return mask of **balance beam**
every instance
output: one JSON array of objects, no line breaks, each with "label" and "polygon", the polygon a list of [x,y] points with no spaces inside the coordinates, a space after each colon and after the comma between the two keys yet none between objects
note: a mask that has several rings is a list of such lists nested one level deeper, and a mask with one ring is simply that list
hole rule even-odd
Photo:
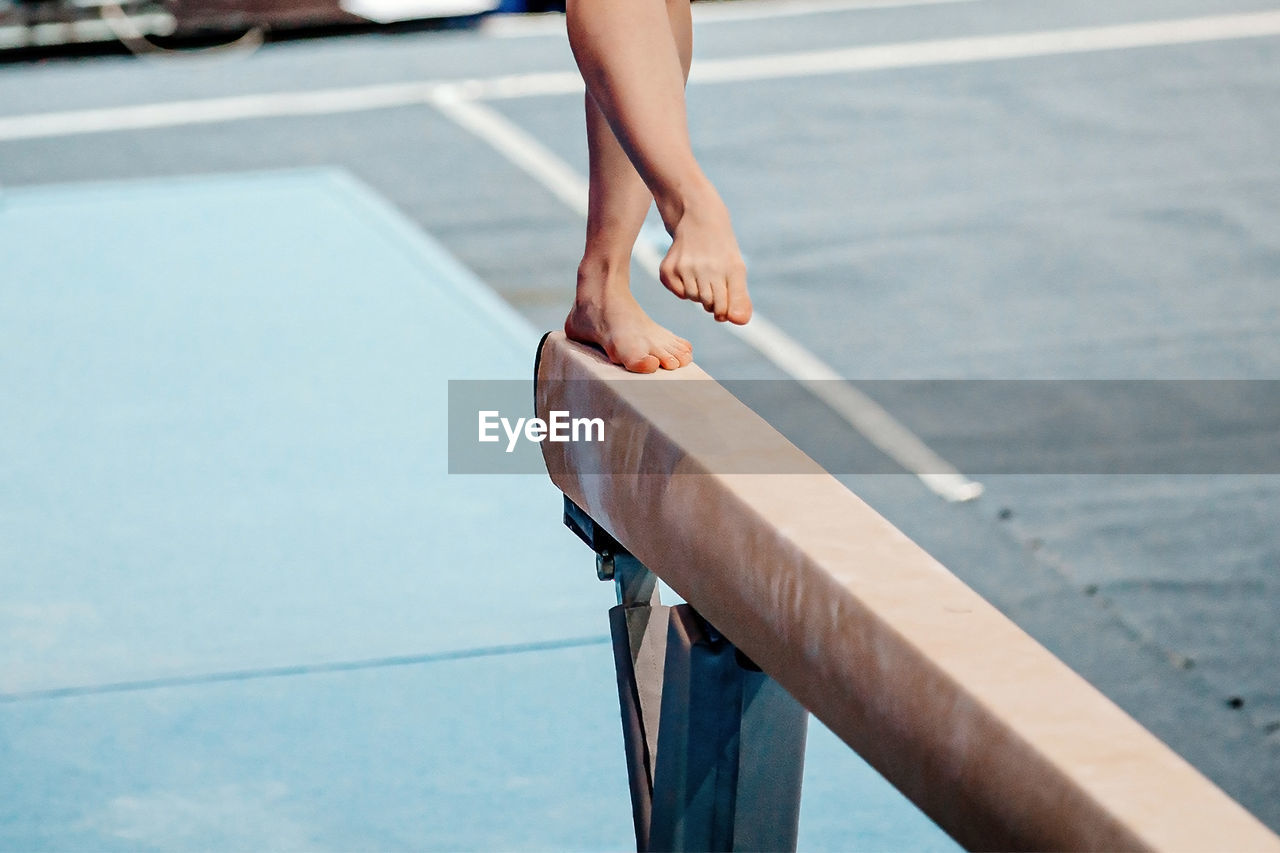
[{"label": "balance beam", "polygon": [[[1280,851],[1280,838],[827,473],[696,366],[643,376],[625,373],[597,351],[552,332],[539,347],[536,375],[536,413],[545,420],[553,410],[604,419],[604,442],[543,442],[544,459],[556,486],[961,844],[980,850],[1097,850]],[[777,474],[734,473],[747,457]]]}]

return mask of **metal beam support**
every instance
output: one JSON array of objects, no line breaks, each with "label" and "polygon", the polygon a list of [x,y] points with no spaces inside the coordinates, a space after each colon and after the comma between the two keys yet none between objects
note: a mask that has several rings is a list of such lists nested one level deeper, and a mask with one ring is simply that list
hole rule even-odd
[{"label": "metal beam support", "polygon": [[670,607],[661,604],[655,576],[567,497],[564,522],[596,552],[598,578],[615,581],[619,602],[609,614],[638,851],[795,850],[808,713],[687,604]]}]

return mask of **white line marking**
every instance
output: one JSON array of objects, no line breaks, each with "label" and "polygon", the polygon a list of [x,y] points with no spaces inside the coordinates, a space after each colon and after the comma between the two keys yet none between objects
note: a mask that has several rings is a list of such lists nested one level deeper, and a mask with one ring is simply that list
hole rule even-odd
[{"label": "white line marking", "polygon": [[855,11],[868,11],[881,9],[923,7],[973,2],[978,0],[735,0],[728,2],[696,3],[691,7],[695,24],[745,21]]},{"label": "white line marking", "polygon": [[[695,62],[690,82],[701,84],[735,82],[1036,57],[1146,47],[1168,46],[1280,35],[1280,11],[1071,29],[923,41]],[[334,114],[430,103],[444,87],[451,87],[467,99],[502,99],[581,92],[583,84],[573,71],[513,75],[478,80],[425,81],[296,92],[286,92],[0,117],[0,142],[116,131],[149,129],[269,117]]]},{"label": "white line marking", "polygon": [[[757,311],[747,326],[724,325],[838,414],[870,443],[906,470],[912,472],[931,490],[949,502],[962,502],[974,499],[982,494],[984,486],[968,478],[936,453],[885,409],[842,377],[831,367]],[[655,246],[642,242],[637,244],[633,259],[656,279],[662,257]]]},{"label": "white line marking", "polygon": [[23,115],[0,118],[0,141],[41,138],[214,123],[247,119],[342,113],[428,103],[440,84],[436,82],[405,83],[296,92],[283,92],[116,107]]},{"label": "white line marking", "polygon": [[1280,13],[1274,11],[1083,28],[895,43],[819,51],[758,56],[695,63],[689,82],[705,83],[746,81],[927,66],[957,64],[1207,42],[1280,35]]},{"label": "white line marking", "polygon": [[[692,10],[695,25],[733,22],[881,9],[922,7],[974,2],[979,0],[733,0],[733,2],[714,2],[694,3]],[[561,36],[565,33],[565,14],[552,12],[536,15],[509,16],[501,15],[488,18],[481,23],[480,30],[487,36],[498,38],[511,38]]]},{"label": "white line marking", "polygon": [[587,216],[588,202],[588,184],[580,175],[526,132],[489,107],[470,99],[455,89],[441,89],[432,102],[444,114],[506,156],[510,161],[535,178],[571,209],[583,217]]},{"label": "white line marking", "polygon": [[[906,470],[915,474],[927,487],[948,501],[956,502],[974,499],[982,493],[982,486],[961,474],[878,404],[845,381],[831,367],[757,312],[747,327],[727,327],[785,373],[801,383],[869,441]],[[444,90],[433,102],[448,116],[502,153],[582,217],[587,213],[587,181],[546,147],[487,105],[468,100],[462,92]],[[661,256],[656,248],[646,242],[638,242],[632,258],[656,279]]]},{"label": "white line marking", "polygon": [[547,95],[565,95],[583,92],[583,85],[580,75],[575,71],[532,73],[462,81],[457,86],[460,93],[469,98],[478,99],[503,99]]}]

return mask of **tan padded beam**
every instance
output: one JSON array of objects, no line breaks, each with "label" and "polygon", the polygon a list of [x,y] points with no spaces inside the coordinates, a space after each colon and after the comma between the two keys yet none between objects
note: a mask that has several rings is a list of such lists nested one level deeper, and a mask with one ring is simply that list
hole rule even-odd
[{"label": "tan padded beam", "polygon": [[[605,441],[542,444],[554,483],[957,840],[972,850],[1103,850],[1280,851],[1280,838],[817,465],[696,366],[644,376],[629,375],[596,352],[553,332],[541,346],[537,378],[537,410],[544,419],[554,410],[605,418]],[[745,456],[795,474],[723,474]],[[694,405],[672,405],[667,394],[703,387]]]}]

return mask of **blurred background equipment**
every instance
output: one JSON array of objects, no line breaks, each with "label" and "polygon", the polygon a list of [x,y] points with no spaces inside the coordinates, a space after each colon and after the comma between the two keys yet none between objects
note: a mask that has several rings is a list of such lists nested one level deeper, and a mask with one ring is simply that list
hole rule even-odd
[{"label": "blurred background equipment", "polygon": [[[96,0],[0,0],[0,52],[117,41],[117,34],[102,12],[103,3]],[[164,3],[153,0],[124,0],[120,6],[134,31],[147,36],[172,36],[177,28],[176,18]]]},{"label": "blurred background equipment", "polygon": [[118,0],[0,0],[0,58],[6,53],[56,50],[60,48],[102,48],[117,42],[134,51],[234,43],[249,32],[257,42],[266,33],[298,35],[315,31],[356,30],[373,26],[409,23],[445,27],[471,24],[488,13],[544,12],[557,8],[556,0]]}]

